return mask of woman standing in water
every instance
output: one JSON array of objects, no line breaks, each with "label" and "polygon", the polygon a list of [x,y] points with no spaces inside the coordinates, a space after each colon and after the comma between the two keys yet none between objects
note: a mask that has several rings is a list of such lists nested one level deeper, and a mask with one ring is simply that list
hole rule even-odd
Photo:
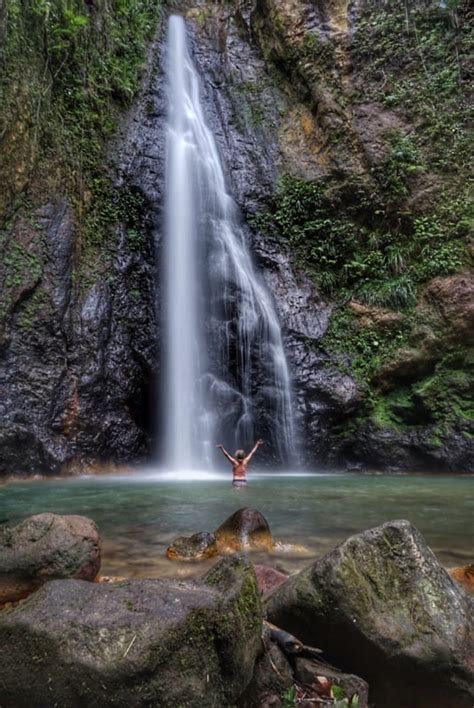
[{"label": "woman standing in water", "polygon": [[231,463],[233,466],[233,478],[232,487],[241,488],[247,486],[246,474],[248,465],[254,454],[258,448],[263,442],[262,440],[258,440],[248,455],[246,457],[243,450],[238,449],[233,457],[227,452],[222,444],[218,445],[217,446]]}]

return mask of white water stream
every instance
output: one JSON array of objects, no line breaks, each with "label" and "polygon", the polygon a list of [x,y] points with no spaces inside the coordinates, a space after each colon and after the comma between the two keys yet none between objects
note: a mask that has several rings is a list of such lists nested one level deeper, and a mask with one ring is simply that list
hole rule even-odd
[{"label": "white water stream", "polygon": [[169,21],[167,68],[169,106],[167,140],[165,265],[166,325],[165,329],[166,361],[164,420],[165,462],[169,470],[211,469],[217,454],[215,445],[222,442],[232,453],[235,448],[249,449],[257,435],[272,445],[274,460],[290,462],[294,445],[290,378],[279,324],[271,297],[253,263],[235,203],[227,191],[222,165],[214,138],[206,122],[201,104],[199,79],[188,50],[184,19],[173,15]]}]

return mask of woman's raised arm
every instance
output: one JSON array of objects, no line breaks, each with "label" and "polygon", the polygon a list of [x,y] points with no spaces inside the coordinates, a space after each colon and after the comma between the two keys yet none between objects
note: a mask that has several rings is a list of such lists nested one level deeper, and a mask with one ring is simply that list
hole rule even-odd
[{"label": "woman's raised arm", "polygon": [[222,444],[215,446],[220,449],[224,455],[231,463],[231,464],[236,465],[238,464],[237,460],[236,460],[227,452]]}]

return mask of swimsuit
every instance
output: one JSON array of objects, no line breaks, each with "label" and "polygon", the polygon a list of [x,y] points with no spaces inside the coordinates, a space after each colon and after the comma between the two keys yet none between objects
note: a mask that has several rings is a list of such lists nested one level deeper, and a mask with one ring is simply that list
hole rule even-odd
[{"label": "swimsuit", "polygon": [[234,479],[232,483],[232,486],[238,488],[242,488],[247,486],[247,481],[244,479]]}]

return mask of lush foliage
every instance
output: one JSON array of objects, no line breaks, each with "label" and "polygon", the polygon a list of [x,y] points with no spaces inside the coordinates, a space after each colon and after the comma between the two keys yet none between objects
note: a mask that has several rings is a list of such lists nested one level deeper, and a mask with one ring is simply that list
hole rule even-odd
[{"label": "lush foliage", "polygon": [[91,4],[77,0],[10,0],[4,11],[3,35],[0,50],[0,146],[7,159],[11,152],[11,164],[18,164],[22,156],[15,153],[15,147],[23,141],[29,160],[28,169],[33,170],[43,191],[67,193],[75,203],[79,217],[83,218],[88,211],[92,195],[104,190],[104,141],[113,133],[120,109],[129,103],[137,89],[145,57],[145,47],[152,35],[159,6],[156,0],[99,0]]},{"label": "lush foliage", "polygon": [[[442,439],[443,431],[455,427],[468,436],[467,422],[472,414],[464,371],[469,371],[472,364],[443,331],[429,331],[439,351],[424,349],[416,334],[424,329],[423,313],[415,306],[430,279],[452,275],[470,265],[474,218],[471,159],[474,145],[470,125],[473,110],[470,95],[473,15],[466,0],[455,0],[394,3],[390,0],[367,0],[349,44],[335,51],[331,42],[308,32],[301,47],[292,46],[289,60],[325,94],[330,91],[333,103],[343,109],[350,105],[386,128],[372,136],[363,135],[372,150],[362,168],[350,159],[360,148],[353,142],[350,152],[331,122],[329,135],[323,135],[332,157],[326,176],[310,182],[289,177],[281,179],[267,211],[255,217],[255,227],[287,245],[297,265],[310,275],[321,292],[337,303],[327,332],[320,344],[343,371],[354,375],[365,391],[366,405],[361,420],[370,416],[376,424],[399,429],[413,425],[429,425],[435,430],[433,444]],[[391,325],[360,324],[350,300],[372,308],[390,309]],[[404,351],[425,359],[424,369],[407,380],[397,379],[397,368],[391,366]],[[345,83],[338,79],[345,71],[341,57],[349,58],[352,70]],[[349,136],[352,124],[349,120],[342,131]]]},{"label": "lush foliage", "polygon": [[[467,213],[469,205],[463,201],[451,209],[427,216],[414,216],[393,222],[391,213],[383,204],[382,197],[374,194],[363,180],[336,186],[331,182],[307,182],[286,177],[280,183],[269,212],[254,219],[257,227],[287,241],[298,263],[313,276],[322,291],[342,302],[352,297],[368,304],[402,309],[415,304],[418,285],[437,275],[447,275],[457,271],[468,261],[467,238],[469,230]],[[401,177],[407,164],[406,149],[400,150],[400,160],[391,154],[388,160],[387,183],[401,190]],[[464,209],[466,213],[465,219],[458,218]]]},{"label": "lush foliage", "polygon": [[363,17],[359,21],[351,50],[359,79],[356,100],[380,102],[390,108],[399,108],[416,118],[417,128],[415,136],[418,148],[429,160],[431,169],[449,173],[468,170],[473,146],[472,134],[469,128],[473,109],[469,96],[469,83],[472,79],[472,53],[474,46],[471,12],[467,0],[450,0],[446,2],[414,2],[394,3],[389,0],[372,0],[367,3]]},{"label": "lush foliage", "polygon": [[[40,312],[51,306],[48,294],[39,286],[48,256],[42,226],[34,221],[37,207],[57,197],[66,197],[75,210],[78,229],[76,260],[72,278],[74,285],[80,293],[100,278],[112,279],[114,271],[111,267],[116,240],[112,233],[121,223],[130,251],[140,247],[143,240],[141,196],[125,188],[118,189],[113,186],[109,175],[105,150],[106,141],[114,133],[120,113],[130,102],[137,91],[146,56],[146,47],[153,34],[160,6],[157,0],[11,0],[0,5],[0,176],[3,188],[0,194],[0,251],[3,255],[3,278],[0,296],[0,339],[13,304],[27,292],[17,322],[22,329],[31,329]],[[12,236],[13,223],[19,219],[27,223],[35,239],[26,247]]]}]

